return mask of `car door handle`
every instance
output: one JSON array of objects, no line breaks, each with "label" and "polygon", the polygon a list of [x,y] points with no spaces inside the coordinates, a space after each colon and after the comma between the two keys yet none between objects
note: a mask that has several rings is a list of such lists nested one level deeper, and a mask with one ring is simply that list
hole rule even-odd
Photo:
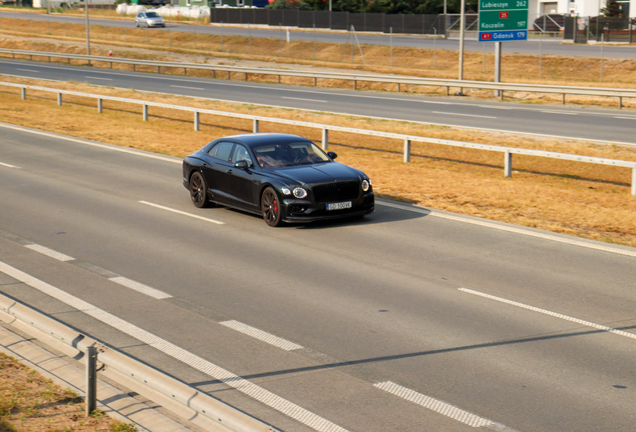
[{"label": "car door handle", "polygon": [[227,172],[228,175],[232,175],[232,169],[229,169]]}]

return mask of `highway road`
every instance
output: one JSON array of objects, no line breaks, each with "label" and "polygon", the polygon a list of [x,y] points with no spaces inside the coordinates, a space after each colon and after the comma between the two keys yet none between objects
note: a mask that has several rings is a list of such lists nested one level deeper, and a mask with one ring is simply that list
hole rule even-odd
[{"label": "highway road", "polygon": [[60,81],[73,81],[113,87],[208,98],[231,101],[346,114],[420,122],[485,130],[504,131],[588,140],[599,142],[609,141],[630,144],[636,143],[636,139],[633,133],[636,114],[627,110],[588,108],[554,105],[533,105],[494,101],[473,101],[458,97],[425,97],[394,93],[382,93],[257,83],[131,72],[6,59],[0,59],[0,75],[6,75]]},{"label": "highway road", "polygon": [[179,378],[283,430],[305,432],[472,431],[628,431],[636,425],[636,289],[636,249],[618,246],[380,200],[376,212],[362,220],[270,228],[258,217],[223,208],[195,209],[182,185],[180,160],[173,158],[0,123],[0,290]]},{"label": "highway road", "polygon": [[[511,41],[503,44],[503,53],[513,53],[537,55],[541,52],[545,55],[572,56],[580,56],[598,58],[636,58],[636,51],[628,45],[619,45],[605,44],[601,49],[601,45],[576,45],[569,43],[564,44],[561,40],[555,41],[539,41],[532,40],[517,42]],[[360,44],[381,45],[399,47],[413,47],[417,48],[459,50],[459,40],[436,39],[414,35],[391,36],[377,33],[357,33]],[[165,29],[157,28],[150,31],[171,31],[232,36],[240,36],[265,37],[286,40],[286,28],[251,28],[235,26],[212,25],[208,26],[195,26],[184,24],[169,23]],[[291,40],[298,40],[345,44],[350,42],[348,33],[340,31],[319,31],[292,29]],[[32,20],[76,23],[84,25],[85,17],[57,15],[45,15],[4,11],[0,13],[0,18],[16,18]],[[97,15],[90,18],[91,25],[100,25],[121,28],[135,28],[134,18],[119,20],[105,19]],[[465,51],[494,52],[494,44],[486,44],[471,40],[465,40]]]}]

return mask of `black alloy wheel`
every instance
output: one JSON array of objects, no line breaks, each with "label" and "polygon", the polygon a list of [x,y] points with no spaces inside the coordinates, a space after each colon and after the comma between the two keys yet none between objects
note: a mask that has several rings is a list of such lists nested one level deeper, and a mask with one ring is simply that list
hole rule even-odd
[{"label": "black alloy wheel", "polygon": [[210,202],[207,198],[207,187],[204,179],[200,172],[196,172],[191,175],[189,186],[190,184],[190,192],[192,201],[194,205],[198,208],[205,208],[210,206]]},{"label": "black alloy wheel", "polygon": [[261,206],[263,218],[268,225],[272,227],[277,227],[282,225],[280,201],[277,192],[271,187],[267,187],[264,191],[261,198]]}]

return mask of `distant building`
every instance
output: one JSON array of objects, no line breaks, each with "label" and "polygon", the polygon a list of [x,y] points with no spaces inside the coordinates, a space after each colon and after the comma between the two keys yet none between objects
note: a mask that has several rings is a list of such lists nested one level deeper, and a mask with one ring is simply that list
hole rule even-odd
[{"label": "distant building", "polygon": [[[529,18],[547,14],[568,14],[577,15],[583,17],[599,16],[599,10],[606,7],[606,0],[529,0]],[[636,17],[636,6],[630,9],[630,0],[618,0],[626,16],[632,17]]]},{"label": "distant building", "polygon": [[270,3],[266,0],[173,0],[173,5],[178,6],[207,6],[212,7],[219,6],[223,5],[233,7],[263,7]]}]

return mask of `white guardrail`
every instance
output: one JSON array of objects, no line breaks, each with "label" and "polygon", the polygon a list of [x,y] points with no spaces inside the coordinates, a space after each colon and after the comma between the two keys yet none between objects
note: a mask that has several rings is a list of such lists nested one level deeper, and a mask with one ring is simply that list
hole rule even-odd
[{"label": "white guardrail", "polygon": [[355,90],[358,82],[378,82],[396,84],[398,93],[402,84],[442,87],[446,87],[446,94],[450,95],[450,88],[456,88],[463,89],[467,88],[491,90],[499,90],[499,96],[503,100],[505,91],[558,94],[562,95],[562,104],[565,104],[566,95],[592,96],[603,97],[618,97],[618,107],[623,108],[623,98],[636,98],[636,89],[618,89],[595,87],[566,86],[535,84],[503,83],[448,79],[442,79],[389,75],[362,74],[331,72],[239,67],[235,66],[210,65],[191,63],[169,62],[111,57],[8,49],[0,49],[0,53],[10,54],[14,59],[16,55],[34,57],[47,57],[50,63],[52,58],[68,59],[69,64],[71,59],[84,60],[89,64],[93,62],[109,62],[112,69],[112,63],[131,64],[134,71],[136,66],[143,66],[156,67],[158,72],[163,68],[183,69],[185,75],[188,69],[194,69],[212,71],[215,78],[217,70],[227,72],[229,78],[231,73],[243,73],[247,82],[249,75],[271,75],[278,76],[279,84],[281,76],[312,78],[316,87],[318,79],[329,79],[353,81]]},{"label": "white guardrail", "polygon": [[361,129],[261,116],[220,111],[132,99],[100,95],[12,83],[0,82],[0,86],[7,86],[21,89],[21,96],[24,101],[27,96],[26,89],[56,93],[58,106],[63,106],[63,94],[96,99],[98,112],[102,113],[104,100],[142,105],[142,113],[144,122],[148,120],[148,106],[193,112],[194,116],[194,129],[199,132],[200,120],[200,114],[207,114],[230,117],[248,119],[253,121],[253,132],[259,132],[259,121],[307,127],[322,130],[322,148],[327,151],[328,145],[328,131],[335,131],[397,139],[404,142],[403,162],[410,162],[411,156],[411,142],[429,143],[504,153],[504,174],[507,178],[512,176],[512,155],[515,154],[606,165],[628,168],[632,168],[631,194],[636,196],[636,162],[576,155],[546,151],[480,144],[380,131]]},{"label": "white guardrail", "polygon": [[[153,401],[183,418],[207,430],[224,430],[236,432],[279,432],[278,430],[198,390],[93,339],[39,312],[0,293],[0,321],[39,340],[70,357],[84,357],[87,361],[87,370],[89,361],[88,351],[97,350],[97,361],[103,364],[104,368],[99,371],[100,374]],[[94,385],[87,379],[87,394]]]}]

